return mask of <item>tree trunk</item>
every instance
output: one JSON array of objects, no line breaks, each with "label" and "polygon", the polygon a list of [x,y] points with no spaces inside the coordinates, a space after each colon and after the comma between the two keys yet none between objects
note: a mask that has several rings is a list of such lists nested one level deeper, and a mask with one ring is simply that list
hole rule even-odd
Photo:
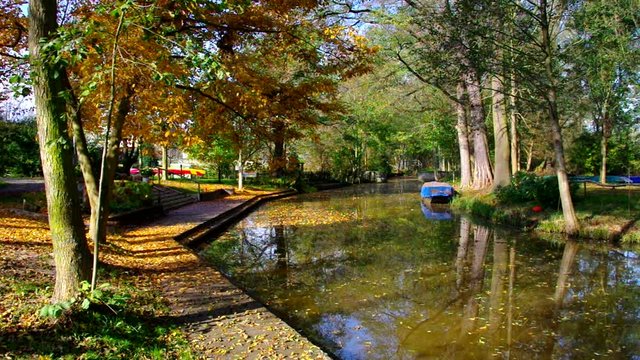
[{"label": "tree trunk", "polygon": [[109,207],[113,189],[114,179],[118,163],[119,146],[122,135],[122,130],[125,119],[130,110],[130,100],[133,95],[133,88],[129,85],[125,94],[119,101],[117,113],[113,123],[113,128],[109,135],[107,148],[104,154],[104,166],[101,170],[102,176],[102,192],[100,197],[94,201],[98,206],[92,207],[89,233],[91,239],[99,244],[104,243],[106,239],[106,226],[109,213]]},{"label": "tree trunk", "polygon": [[274,149],[272,161],[272,166],[271,170],[274,177],[282,177],[284,174],[284,170],[286,165],[285,144],[285,123],[281,120],[275,120],[273,123],[273,132],[272,132],[274,144]]},{"label": "tree trunk", "polygon": [[467,71],[464,75],[469,99],[470,109],[471,127],[474,150],[474,164],[473,187],[477,189],[484,188],[491,185],[493,181],[492,169],[489,155],[483,106],[482,107],[481,89],[477,72],[472,66],[468,65]]},{"label": "tree trunk", "polygon": [[460,181],[460,186],[463,188],[467,188],[471,186],[471,167],[469,142],[467,118],[464,95],[465,88],[463,82],[460,82],[457,87],[457,97],[458,101],[455,103],[457,118],[457,123],[456,128],[457,132],[460,157],[461,176]]},{"label": "tree trunk", "polygon": [[238,159],[238,167],[237,165],[238,173],[238,190],[241,191],[243,190],[243,167],[242,150],[239,150]]},{"label": "tree trunk", "polygon": [[528,147],[527,154],[526,170],[527,172],[531,171],[531,169],[533,158],[533,145],[534,147],[533,141],[531,141]]},{"label": "tree trunk", "polygon": [[138,160],[139,155],[139,151],[138,142],[132,139],[131,138],[132,144],[131,148],[125,143],[123,150],[123,159],[122,163],[123,167],[123,171],[126,175],[130,175],[130,171],[133,166]]},{"label": "tree trunk", "polygon": [[602,184],[606,184],[607,168],[608,145],[608,140],[604,135],[601,140],[601,157],[600,182]]},{"label": "tree trunk", "polygon": [[557,76],[554,71],[553,62],[553,49],[556,45],[552,43],[550,31],[551,27],[549,23],[547,1],[545,0],[540,0],[540,12],[542,41],[542,45],[545,56],[544,66],[549,86],[546,97],[547,105],[556,163],[556,171],[558,180],[560,197],[563,211],[563,215],[565,222],[565,232],[570,235],[576,234],[579,230],[579,224],[576,216],[570,191],[570,186],[566,170],[562,135],[557,107]]},{"label": "tree trunk", "polygon": [[162,146],[162,180],[166,181],[168,178],[168,170],[169,166],[168,161],[168,150],[166,146]]},{"label": "tree trunk", "polygon": [[610,137],[611,133],[611,125],[605,110],[602,117],[603,121],[602,127],[601,150],[601,160],[600,179],[600,183],[605,184],[606,182],[607,170],[608,150],[608,141]]},{"label": "tree trunk", "polygon": [[90,268],[90,259],[80,209],[80,201],[77,192],[72,160],[73,156],[71,142],[66,122],[66,102],[61,94],[71,89],[64,86],[62,74],[67,70],[61,65],[47,63],[43,48],[50,36],[55,34],[57,27],[57,2],[53,0],[29,0],[29,48],[40,150],[47,198],[49,225],[52,239],[56,276],[53,301],[57,302],[69,300],[75,296],[80,282],[89,278]]},{"label": "tree trunk", "polygon": [[506,118],[506,112],[502,78],[499,76],[493,76],[491,81],[492,83],[492,115],[494,131],[495,172],[494,173],[494,189],[500,186],[507,186],[510,182],[510,152],[508,128]]},{"label": "tree trunk", "polygon": [[514,174],[521,170],[520,161],[520,149],[518,133],[517,129],[518,125],[517,117],[516,104],[516,92],[515,77],[513,72],[511,76],[510,87],[510,97],[509,95],[510,105],[509,113],[510,119],[510,131],[511,169],[511,173]]}]

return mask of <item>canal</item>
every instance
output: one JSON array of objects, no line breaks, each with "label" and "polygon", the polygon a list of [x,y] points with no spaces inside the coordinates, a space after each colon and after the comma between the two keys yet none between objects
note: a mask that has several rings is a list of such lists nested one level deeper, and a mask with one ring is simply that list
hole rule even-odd
[{"label": "canal", "polygon": [[430,209],[420,205],[418,181],[397,180],[384,184],[369,184],[299,196],[266,204],[201,250],[201,254],[240,286],[313,341],[340,359],[499,358],[640,358],[640,260],[635,252],[605,246],[545,240],[505,229],[487,226],[441,209]]}]

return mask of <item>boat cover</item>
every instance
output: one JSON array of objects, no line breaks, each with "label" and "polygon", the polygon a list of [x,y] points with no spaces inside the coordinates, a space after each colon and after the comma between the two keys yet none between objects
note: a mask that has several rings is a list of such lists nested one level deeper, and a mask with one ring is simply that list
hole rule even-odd
[{"label": "boat cover", "polygon": [[452,197],[454,192],[453,188],[450,184],[442,182],[437,182],[428,182],[424,184],[421,189],[421,198],[445,197]]}]

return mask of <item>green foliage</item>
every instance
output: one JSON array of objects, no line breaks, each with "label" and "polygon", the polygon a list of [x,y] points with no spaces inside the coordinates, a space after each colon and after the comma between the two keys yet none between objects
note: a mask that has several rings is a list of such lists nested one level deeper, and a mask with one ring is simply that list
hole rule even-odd
[{"label": "green foliage", "polygon": [[454,208],[470,214],[476,216],[486,219],[492,219],[496,210],[492,198],[484,197],[463,196],[459,196],[453,198],[451,205]]},{"label": "green foliage", "polygon": [[15,122],[0,120],[0,153],[3,154],[0,158],[0,176],[6,176],[17,177],[26,176],[30,177],[42,175],[39,150],[37,139],[37,132],[35,120],[31,119],[25,121]]},{"label": "green foliage", "polygon": [[101,359],[132,358],[139,359],[192,358],[188,345],[182,333],[173,325],[167,325],[153,319],[166,311],[166,306],[161,303],[157,292],[139,288],[135,285],[119,284],[116,288],[104,283],[92,292],[88,283],[84,282],[77,298],[69,302],[44,306],[39,314],[47,319],[40,319],[42,328],[24,333],[20,332],[0,334],[0,351],[12,358],[25,358],[29,357]]},{"label": "green foliage", "polygon": [[151,185],[147,183],[127,181],[123,181],[115,184],[113,194],[110,206],[111,211],[117,213],[131,210],[151,205],[152,203],[152,198]]},{"label": "green foliage", "polygon": [[45,306],[40,309],[39,315],[40,317],[53,318],[58,318],[66,311],[71,309],[75,302],[75,300],[71,301],[68,301],[45,305]]},{"label": "green foliage", "polygon": [[621,242],[627,244],[640,244],[640,228],[636,228],[635,231],[631,231],[623,235],[621,239]]},{"label": "green foliage", "polygon": [[208,165],[209,168],[215,171],[220,178],[220,182],[223,175],[231,175],[232,164],[236,158],[236,152],[234,151],[233,142],[220,136],[210,136],[207,142],[199,143],[191,146],[186,149],[186,152],[193,158]]},{"label": "green foliage", "polygon": [[144,169],[140,169],[140,175],[143,177],[150,177],[154,175],[153,169],[149,168],[142,168]]},{"label": "green foliage", "polygon": [[[640,147],[639,134],[634,134],[632,124],[627,123],[628,126],[615,134],[609,141],[609,154],[607,160],[608,175],[629,175],[640,174]],[[583,131],[572,143],[567,149],[570,171],[575,174],[586,175],[599,175],[601,160],[600,146],[601,136],[592,132]]]},{"label": "green foliage", "polygon": [[[554,208],[558,206],[559,197],[559,193],[557,177],[553,176],[536,176],[535,174],[523,172],[519,172],[512,177],[511,183],[507,186],[498,188],[494,193],[499,204],[518,204],[520,203],[534,201],[545,207],[550,207]],[[571,192],[575,194],[578,188],[578,184],[571,184]]]},{"label": "green foliage", "polygon": [[77,297],[69,301],[46,305],[42,307],[39,313],[40,317],[54,318],[58,318],[66,312],[71,310],[80,311],[87,311],[93,306],[107,306],[113,313],[117,314],[116,310],[124,307],[131,296],[125,293],[119,294],[114,292],[110,284],[106,283],[98,285],[96,289],[92,290],[89,282],[83,281],[80,285],[79,293]]}]

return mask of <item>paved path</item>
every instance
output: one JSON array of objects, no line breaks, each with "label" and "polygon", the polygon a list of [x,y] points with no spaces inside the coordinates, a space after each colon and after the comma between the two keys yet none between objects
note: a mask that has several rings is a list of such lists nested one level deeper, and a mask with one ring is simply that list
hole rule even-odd
[{"label": "paved path", "polygon": [[236,195],[217,200],[192,204],[172,211],[165,217],[145,226],[131,229],[109,240],[120,249],[118,255],[111,258],[109,262],[124,261],[123,265],[148,270],[170,304],[171,313],[165,320],[182,326],[199,358],[220,359],[329,359],[324,352],[231,283],[213,267],[204,263],[197,255],[174,240],[174,236],[245,202],[252,197]]},{"label": "paved path", "polygon": [[30,192],[35,192],[44,191],[44,183],[42,179],[18,179],[0,178],[0,182],[1,181],[7,184],[7,185],[0,187],[0,196],[15,196],[23,193]]}]

